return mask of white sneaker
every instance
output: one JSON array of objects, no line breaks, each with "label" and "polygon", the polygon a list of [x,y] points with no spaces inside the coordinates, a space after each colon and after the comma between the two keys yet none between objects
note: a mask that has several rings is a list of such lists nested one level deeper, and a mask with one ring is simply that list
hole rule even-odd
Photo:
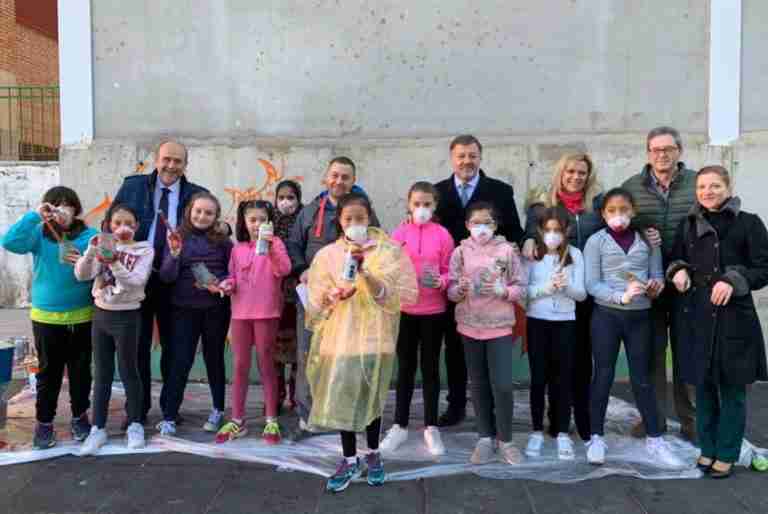
[{"label": "white sneaker", "polygon": [[536,431],[531,433],[529,437],[525,452],[529,457],[536,457],[540,456],[544,440],[544,436],[542,432]]},{"label": "white sneaker", "polygon": [[686,463],[674,453],[667,442],[661,436],[657,437],[646,437],[646,448],[652,459],[662,467],[677,468],[685,467]]},{"label": "white sneaker", "polygon": [[213,408],[207,420],[203,426],[203,430],[210,432],[217,432],[223,426],[224,422],[224,412]]},{"label": "white sneaker", "polygon": [[442,441],[440,432],[438,428],[434,426],[427,426],[424,431],[424,438],[428,451],[435,456],[443,456],[446,452],[444,445]]},{"label": "white sneaker", "polygon": [[161,436],[175,436],[176,432],[176,422],[163,420],[155,427],[159,430]]},{"label": "white sneaker", "polygon": [[108,437],[107,433],[105,429],[100,429],[96,426],[92,426],[90,433],[80,448],[80,455],[83,456],[96,454],[100,448],[106,444]]},{"label": "white sneaker", "polygon": [[514,465],[522,463],[523,459],[522,453],[520,451],[514,444],[515,443],[511,442],[505,442],[501,444],[500,452],[502,458],[506,463]]},{"label": "white sneaker", "polygon": [[567,460],[569,461],[574,460],[575,456],[574,447],[573,443],[570,437],[567,433],[560,433],[557,438],[558,458],[561,460]]},{"label": "white sneaker", "polygon": [[404,428],[397,424],[395,424],[387,431],[386,435],[380,445],[380,450],[383,452],[390,453],[394,452],[407,440],[408,434],[408,429]]},{"label": "white sneaker", "polygon": [[479,439],[470,458],[470,463],[477,465],[484,464],[493,461],[495,457],[496,445],[495,440],[489,437],[485,437]]},{"label": "white sneaker", "polygon": [[587,460],[590,464],[597,465],[602,465],[605,461],[605,455],[607,448],[606,444],[602,436],[593,434],[589,442],[586,443],[587,449]]},{"label": "white sneaker", "polygon": [[127,429],[126,434],[127,443],[126,444],[129,449],[140,449],[145,447],[145,443],[144,428],[140,423],[132,422]]}]

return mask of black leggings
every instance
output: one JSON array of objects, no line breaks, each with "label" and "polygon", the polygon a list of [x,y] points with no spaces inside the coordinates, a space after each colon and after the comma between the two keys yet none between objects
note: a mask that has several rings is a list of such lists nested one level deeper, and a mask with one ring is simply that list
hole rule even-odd
[{"label": "black leggings", "polygon": [[[369,424],[366,428],[366,432],[368,448],[372,450],[377,450],[379,446],[379,441],[381,428],[382,418],[378,417]],[[340,431],[343,453],[344,457],[352,457],[357,454],[356,433],[349,431]]]},{"label": "black leggings", "polygon": [[415,385],[415,377],[419,360],[422,375],[424,404],[424,426],[437,426],[440,385],[439,367],[441,346],[445,328],[445,314],[425,315],[413,315],[402,313],[397,344],[398,367],[394,423],[404,427],[409,425],[410,406]]}]

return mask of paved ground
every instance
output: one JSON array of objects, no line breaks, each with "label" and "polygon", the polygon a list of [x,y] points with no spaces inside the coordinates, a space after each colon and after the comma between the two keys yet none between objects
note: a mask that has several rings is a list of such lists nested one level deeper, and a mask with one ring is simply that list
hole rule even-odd
[{"label": "paved ground", "polygon": [[[714,481],[710,479],[663,481],[650,481],[613,477],[570,485],[561,485],[519,480],[493,480],[467,475],[394,483],[375,489],[356,483],[341,495],[324,494],[324,480],[317,476],[294,472],[278,472],[272,466],[210,459],[190,455],[168,453],[164,454],[90,458],[65,457],[53,460],[0,468],[0,513],[260,513],[395,513],[399,514],[498,513],[566,514],[573,513],[686,514],[723,513],[768,513],[768,475],[740,469],[730,480]],[[759,385],[752,391],[748,438],[760,446],[768,446],[768,385]],[[0,337],[22,333],[29,325],[16,312],[0,309]],[[628,388],[620,383],[613,391],[620,396],[629,398]]]}]

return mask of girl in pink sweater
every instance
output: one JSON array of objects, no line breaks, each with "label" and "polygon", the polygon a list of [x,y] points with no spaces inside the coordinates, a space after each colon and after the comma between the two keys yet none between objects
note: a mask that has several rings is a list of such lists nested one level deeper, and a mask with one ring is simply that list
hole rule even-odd
[{"label": "girl in pink sweater", "polygon": [[431,219],[438,202],[438,193],[430,182],[415,182],[408,194],[408,208],[411,220],[400,225],[392,234],[392,239],[400,243],[409,256],[419,278],[419,294],[417,304],[402,306],[397,346],[398,372],[396,395],[395,422],[380,446],[383,452],[393,452],[407,439],[410,408],[418,360],[420,364],[423,383],[424,409],[424,438],[427,448],[432,455],[443,455],[445,451],[437,425],[439,393],[440,389],[439,362],[442,341],[445,329],[447,304],[446,290],[449,282],[449,264],[454,242],[449,232]]},{"label": "girl in pink sweater", "polygon": [[456,313],[457,330],[462,337],[468,373],[472,387],[472,399],[480,438],[470,459],[473,464],[483,464],[494,460],[498,441],[501,445],[501,457],[504,462],[515,465],[523,460],[521,454],[512,441],[512,431],[514,396],[514,384],[510,370],[514,359],[513,329],[516,322],[514,304],[525,297],[527,286],[527,274],[523,270],[515,247],[502,236],[494,236],[498,219],[494,206],[484,202],[474,202],[466,210],[466,226],[471,235],[453,252],[450,262],[450,283],[447,297],[457,303]]},{"label": "girl in pink sweater", "polygon": [[[234,374],[232,408],[232,419],[220,429],[216,437],[216,443],[223,443],[243,436],[247,433],[244,409],[249,383],[249,376],[252,359],[251,348],[255,346],[258,358],[259,369],[264,391],[266,420],[263,436],[268,444],[277,444],[280,440],[280,431],[277,419],[278,397],[278,382],[273,360],[273,353],[279,321],[283,306],[282,279],[290,273],[291,265],[284,243],[273,235],[272,226],[274,211],[272,205],[265,201],[250,201],[239,204],[236,227],[236,237],[239,242],[233,249],[229,264],[229,277],[219,286],[232,296],[231,344],[234,358]],[[263,240],[267,241],[265,250]]]}]

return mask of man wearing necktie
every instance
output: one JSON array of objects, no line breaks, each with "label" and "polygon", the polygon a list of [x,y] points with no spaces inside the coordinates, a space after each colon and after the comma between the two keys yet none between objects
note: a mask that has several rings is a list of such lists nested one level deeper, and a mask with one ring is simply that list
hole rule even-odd
[{"label": "man wearing necktie", "polygon": [[[437,220],[450,232],[456,245],[470,236],[465,224],[465,215],[467,206],[474,202],[481,201],[492,203],[499,213],[498,234],[502,235],[509,241],[516,244],[522,239],[523,234],[515,202],[513,188],[503,181],[488,177],[480,167],[482,155],[482,144],[472,135],[467,134],[455,137],[449,146],[452,169],[451,177],[434,184],[440,196],[436,212]],[[467,374],[461,339],[456,331],[454,310],[456,304],[449,303],[448,315],[449,319],[445,335],[445,354],[448,383],[448,408],[438,421],[438,426],[449,426],[457,424],[465,418],[466,402]]]},{"label": "man wearing necktie", "polygon": [[[177,142],[168,140],[160,143],[155,152],[155,170],[148,175],[140,174],[126,177],[113,202],[128,205],[136,211],[139,219],[139,227],[135,236],[136,241],[153,240],[155,259],[152,272],[145,291],[146,296],[141,306],[142,318],[141,335],[138,352],[138,363],[143,391],[143,410],[142,423],[146,423],[146,416],[151,407],[151,353],[154,324],[157,320],[161,350],[161,376],[166,381],[170,359],[165,344],[170,323],[168,317],[170,301],[169,296],[170,286],[162,283],[157,274],[167,243],[167,228],[160,216],[161,211],[170,227],[174,228],[182,223],[184,210],[189,200],[195,193],[208,190],[188,181],[184,175],[188,162],[187,147]],[[165,402],[161,395],[160,404]]]}]

